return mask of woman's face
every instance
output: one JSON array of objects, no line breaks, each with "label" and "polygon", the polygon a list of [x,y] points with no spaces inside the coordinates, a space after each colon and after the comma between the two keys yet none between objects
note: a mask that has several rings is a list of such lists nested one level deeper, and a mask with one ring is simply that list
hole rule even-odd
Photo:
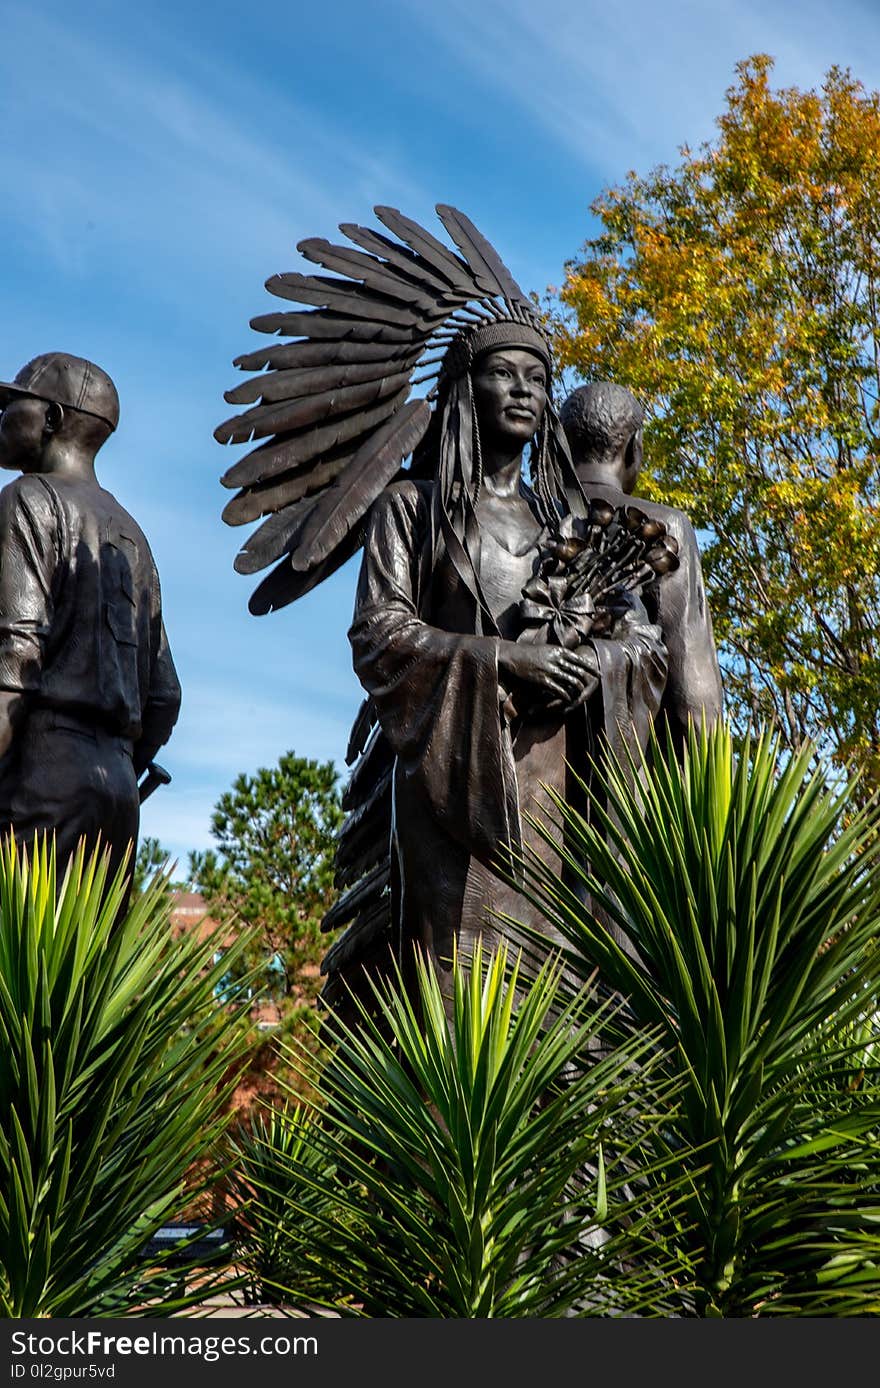
[{"label": "woman's face", "polygon": [[488,352],[479,358],[471,371],[474,402],[482,440],[489,446],[494,442],[524,446],[535,434],[542,420],[547,400],[547,372],[544,363],[533,352],[518,348],[505,348]]}]

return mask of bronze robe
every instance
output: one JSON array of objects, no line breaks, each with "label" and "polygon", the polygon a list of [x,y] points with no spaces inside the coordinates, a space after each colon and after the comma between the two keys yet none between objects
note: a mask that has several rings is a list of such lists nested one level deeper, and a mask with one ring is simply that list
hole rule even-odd
[{"label": "bronze robe", "polygon": [[570,798],[568,764],[589,780],[588,756],[604,737],[615,750],[643,745],[663,693],[667,661],[658,632],[638,605],[618,626],[613,638],[592,640],[601,668],[601,685],[585,706],[566,717],[507,718],[498,667],[499,639],[516,639],[522,586],[536,570],[541,544],[532,540],[517,554],[484,532],[474,562],[493,620],[479,622],[475,601],[442,547],[435,566],[430,482],[404,481],[389,488],[375,504],[366,541],[350,638],[356,672],[375,705],[381,728],[395,756],[391,828],[392,912],[404,966],[408,955],[407,942],[416,942],[441,965],[448,965],[456,938],[464,951],[477,935],[504,933],[498,912],[547,930],[546,924],[520,895],[492,870],[493,861],[533,845],[546,860],[551,852],[525,818],[546,803],[545,785]]}]

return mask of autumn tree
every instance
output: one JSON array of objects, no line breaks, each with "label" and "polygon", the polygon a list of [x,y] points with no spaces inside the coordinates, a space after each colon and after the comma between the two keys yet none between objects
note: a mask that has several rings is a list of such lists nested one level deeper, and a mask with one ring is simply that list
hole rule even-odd
[{"label": "autumn tree", "polygon": [[695,150],[683,147],[679,166],[629,175],[592,204],[600,231],[568,266],[556,323],[561,361],[586,379],[613,379],[631,389],[647,408],[645,494],[684,508],[705,534],[705,565],[730,714],[741,728],[750,719],[774,723],[793,747],[810,734],[840,764],[850,758],[866,770],[869,784],[880,782],[880,544],[878,421],[880,366],[880,98],[842,70],[832,67],[819,91],[771,90],[772,59],[759,55],[740,64],[714,139]]},{"label": "autumn tree", "polygon": [[320,933],[320,921],[334,899],[333,874],[333,838],[342,818],[336,771],[331,762],[321,763],[284,753],[275,767],[258,769],[253,775],[241,774],[217,802],[210,828],[218,849],[190,855],[190,873],[211,914],[221,920],[233,920],[258,929],[258,943],[252,947],[248,963],[261,969],[263,993],[276,999],[312,1002],[318,990],[317,964],[328,941]]}]

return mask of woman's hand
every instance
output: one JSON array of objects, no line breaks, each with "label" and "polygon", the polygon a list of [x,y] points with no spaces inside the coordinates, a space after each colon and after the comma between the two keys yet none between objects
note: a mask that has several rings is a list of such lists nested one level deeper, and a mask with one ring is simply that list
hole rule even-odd
[{"label": "woman's hand", "polygon": [[561,711],[567,713],[586,701],[599,685],[599,669],[597,659],[589,646],[581,647],[577,654],[559,646],[519,643],[501,640],[499,650],[499,672],[502,683],[509,691],[508,705],[512,703],[518,713],[538,711]]}]

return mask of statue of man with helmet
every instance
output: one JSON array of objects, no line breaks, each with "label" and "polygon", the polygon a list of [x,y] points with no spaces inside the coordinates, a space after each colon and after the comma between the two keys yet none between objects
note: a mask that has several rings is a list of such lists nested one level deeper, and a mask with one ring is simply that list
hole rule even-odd
[{"label": "statue of man with helmet", "polygon": [[10,383],[0,383],[0,466],[22,473],[0,491],[0,831],[29,848],[36,832],[55,833],[60,874],[80,839],[109,846],[111,875],[136,843],[139,825],[139,777],[171,734],[179,711],[180,687],[164,628],[157,570],[148,542],[134,519],[96,479],[95,457],[119,422],[119,399],[111,378],[95,364],[67,353],[50,352],[28,362]]}]

